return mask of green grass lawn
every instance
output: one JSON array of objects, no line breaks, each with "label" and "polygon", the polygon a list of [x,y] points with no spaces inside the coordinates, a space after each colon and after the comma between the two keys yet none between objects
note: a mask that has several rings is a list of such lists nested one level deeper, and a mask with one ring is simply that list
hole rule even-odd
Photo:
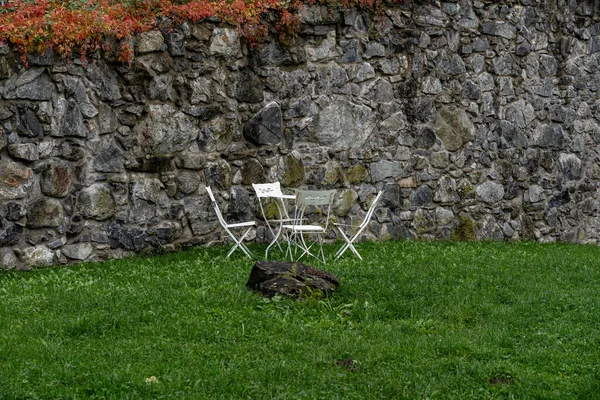
[{"label": "green grass lawn", "polygon": [[[430,242],[404,241],[357,245],[366,261],[360,261],[348,253],[340,262],[329,260],[325,269],[340,276],[341,288],[331,299],[294,302],[284,298],[264,299],[244,287],[253,263],[237,252],[229,259],[224,257],[228,248],[197,249],[178,253],[17,273],[0,273],[0,399],[78,399],[99,398],[122,399],[240,399],[362,399],[385,398],[487,399],[492,398],[587,399],[600,398],[600,247],[559,244]],[[250,248],[259,255],[265,247],[255,246]],[[339,245],[330,245],[325,250],[332,254]]]}]

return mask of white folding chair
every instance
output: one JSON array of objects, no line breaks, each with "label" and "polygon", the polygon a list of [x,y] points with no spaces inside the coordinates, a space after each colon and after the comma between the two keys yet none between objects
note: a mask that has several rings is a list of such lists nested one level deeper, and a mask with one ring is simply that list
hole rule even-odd
[{"label": "white folding chair", "polygon": [[[276,243],[280,250],[283,251],[279,243],[279,239],[282,231],[282,227],[283,223],[290,223],[293,219],[289,217],[285,204],[285,199],[294,199],[295,195],[284,195],[279,182],[272,182],[274,183],[252,184],[257,196],[262,216],[273,238],[265,252],[265,258],[267,258],[269,250]],[[272,199],[277,208],[277,214],[278,218],[270,218],[263,205],[263,199]]]},{"label": "white folding chair", "polygon": [[348,227],[350,231],[353,225],[334,223],[334,225],[346,243],[337,251],[335,255],[337,260],[348,248],[361,260],[363,259],[356,249],[353,243],[355,241],[368,225],[371,218],[374,213],[376,205],[382,195],[383,191],[379,191],[378,193],[372,202],[361,224],[357,228],[357,230],[351,237],[349,231],[347,235],[340,227]]},{"label": "white folding chair", "polygon": [[[255,221],[251,221],[239,223],[235,223],[231,224],[227,223],[223,217],[217,203],[213,193],[210,187],[206,185],[206,189],[208,193],[214,208],[216,214],[219,221],[221,225],[233,240],[235,244],[228,253],[227,256],[228,257],[232,254],[235,249],[239,247],[248,257],[252,258],[252,255],[248,247],[242,242],[251,230],[253,226],[255,226]],[[247,228],[248,228],[242,235],[239,239],[236,237],[232,231],[232,229],[241,228]]]},{"label": "white folding chair", "polygon": [[[296,260],[298,260],[305,255],[311,256],[325,263],[325,258],[322,247],[323,241],[323,236],[327,230],[331,212],[331,207],[336,190],[296,190],[296,207],[293,224],[283,224],[283,229],[289,230],[288,241],[288,249],[286,253],[292,260],[299,249],[301,253]],[[314,224],[308,224],[304,223],[308,208],[310,208],[311,215],[325,215],[325,226]],[[317,240],[308,245],[304,236],[308,234],[312,234],[316,236]],[[319,251],[314,255],[310,250],[315,243],[318,243]],[[294,243],[296,251],[292,253],[292,243]],[[328,211],[324,212],[323,207],[326,207]]]}]

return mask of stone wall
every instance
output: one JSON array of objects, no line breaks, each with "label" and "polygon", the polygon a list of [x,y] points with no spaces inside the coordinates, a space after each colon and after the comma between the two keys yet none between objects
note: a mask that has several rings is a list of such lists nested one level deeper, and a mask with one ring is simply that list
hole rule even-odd
[{"label": "stone wall", "polygon": [[[561,241],[595,243],[600,239],[598,212],[600,172],[600,14],[594,2],[485,1],[463,0],[456,2],[419,2],[372,17],[352,9],[338,14],[319,8],[306,9],[301,33],[294,43],[283,43],[274,38],[251,48],[231,28],[215,22],[178,26],[173,31],[145,33],[136,39],[136,57],[131,67],[113,63],[108,53],[88,63],[56,61],[50,53],[29,58],[28,69],[8,47],[0,48],[0,263],[5,269],[123,257],[138,252],[217,243],[223,239],[204,187],[211,184],[232,220],[257,219],[256,201],[250,183],[280,180],[285,187],[339,188],[334,210],[338,220],[360,221],[375,192],[385,192],[367,236],[386,240],[398,238]],[[259,225],[251,239],[265,242],[265,228]]]}]

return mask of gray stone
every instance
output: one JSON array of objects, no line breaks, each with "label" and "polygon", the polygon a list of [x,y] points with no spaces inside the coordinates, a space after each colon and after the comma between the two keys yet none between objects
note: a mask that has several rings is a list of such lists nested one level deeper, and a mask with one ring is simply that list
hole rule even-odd
[{"label": "gray stone", "polygon": [[303,183],[306,175],[304,163],[301,154],[295,150],[280,159],[277,172],[278,179],[284,187],[297,187]]},{"label": "gray stone", "polygon": [[230,191],[230,197],[228,205],[228,215],[231,221],[236,222],[244,222],[249,221],[254,219],[252,211],[250,208],[250,199],[247,191],[243,188],[239,186],[233,186]]},{"label": "gray stone", "polygon": [[416,11],[413,17],[416,24],[423,26],[428,26],[445,27],[448,23],[448,16],[441,10],[437,8],[430,6],[419,6]]},{"label": "gray stone", "polygon": [[374,68],[368,63],[362,63],[357,71],[356,76],[353,80],[358,83],[374,78],[376,76]]},{"label": "gray stone", "polygon": [[377,79],[375,83],[371,88],[368,93],[369,98],[374,102],[379,103],[391,103],[394,99],[394,94],[392,85],[388,81],[384,79]]},{"label": "gray stone", "polygon": [[18,263],[18,260],[14,254],[13,250],[10,248],[0,248],[0,269],[7,271],[17,267]]},{"label": "gray stone", "polygon": [[456,184],[455,180],[450,177],[442,176],[438,181],[438,186],[435,192],[433,200],[436,202],[447,204],[453,204],[458,198],[456,190]]},{"label": "gray stone", "polygon": [[175,180],[177,187],[178,192],[184,195],[189,195],[196,192],[200,186],[201,180],[200,176],[198,173],[191,171],[178,171]]},{"label": "gray stone", "polygon": [[9,144],[7,148],[9,155],[14,158],[20,160],[31,161],[35,161],[39,159],[39,151],[37,145],[33,143],[19,143],[15,144]]},{"label": "gray stone", "polygon": [[160,202],[161,194],[164,194],[162,183],[158,179],[150,178],[144,178],[133,182],[130,186],[130,199],[129,222],[134,223],[140,223],[149,221],[157,216],[157,207]]},{"label": "gray stone", "polygon": [[450,75],[458,75],[462,74],[466,72],[466,68],[464,62],[460,56],[455,54],[448,58],[443,58],[440,63],[440,67],[443,72]]},{"label": "gray stone", "polygon": [[249,71],[246,71],[239,75],[235,89],[235,97],[239,102],[257,103],[262,102],[264,97],[263,88],[264,90],[264,85],[261,79],[253,73]]},{"label": "gray stone", "polygon": [[51,100],[55,87],[48,76],[43,73],[45,68],[32,68],[27,70],[22,74],[17,75],[9,79],[4,86],[4,97],[8,99],[24,99],[42,101]]},{"label": "gray stone", "polygon": [[242,184],[246,185],[250,185],[253,183],[260,183],[265,181],[265,172],[263,167],[260,161],[254,158],[245,161],[241,169],[242,180]]},{"label": "gray stone", "polygon": [[218,190],[224,191],[229,189],[232,183],[231,168],[227,162],[223,160],[219,160],[218,162],[214,163],[208,163],[205,170],[206,185],[212,187],[213,191]]},{"label": "gray stone", "polygon": [[343,55],[341,61],[343,63],[357,63],[362,61],[359,51],[359,44],[358,40],[354,39],[352,40],[344,40],[340,42],[341,47],[343,52]]},{"label": "gray stone", "polygon": [[396,134],[400,131],[406,129],[407,123],[404,115],[401,111],[393,114],[381,123],[381,128],[382,128],[393,134]]},{"label": "gray stone", "polygon": [[489,43],[487,38],[485,37],[476,37],[473,42],[473,51],[476,52],[484,52],[489,49]]},{"label": "gray stone", "polygon": [[64,209],[58,200],[54,199],[42,198],[28,205],[27,212],[27,228],[41,228],[46,227],[55,228],[59,226],[63,223],[64,213]]},{"label": "gray stone", "polygon": [[473,81],[469,80],[468,79],[465,83],[464,90],[465,95],[468,99],[477,101],[480,97],[480,92],[479,88]]},{"label": "gray stone", "polygon": [[327,296],[336,291],[339,286],[339,280],[335,275],[298,262],[260,261],[253,266],[246,286],[251,289],[259,291],[264,297],[272,297],[276,295],[284,296],[294,298],[301,298],[305,297],[312,298]]},{"label": "gray stone", "polygon": [[443,151],[441,152],[436,152],[432,153],[431,158],[431,166],[435,168],[438,168],[443,169],[448,167],[449,163],[449,155],[447,152]]},{"label": "gray stone", "polygon": [[334,24],[340,20],[340,12],[335,10],[330,10],[325,6],[314,5],[314,6],[301,7],[300,14],[302,22],[309,25],[317,25]]},{"label": "gray stone", "polygon": [[0,153],[5,149],[8,143],[8,139],[4,128],[1,125],[0,128]]},{"label": "gray stone", "polygon": [[24,110],[19,113],[19,117],[16,124],[17,130],[20,134],[28,137],[37,138],[41,137],[43,134],[43,129],[35,113],[27,106]]},{"label": "gray stone", "polygon": [[206,157],[201,153],[184,152],[180,154],[178,160],[179,164],[177,165],[182,168],[193,170],[200,170],[204,168],[206,164]]},{"label": "gray stone", "polygon": [[346,150],[352,148],[360,148],[364,145],[374,128],[376,123],[372,110],[368,107],[361,105],[355,104],[343,98],[339,98],[338,101],[333,102],[319,113],[313,122],[308,128],[314,139],[322,145],[330,147],[336,151]]},{"label": "gray stone", "polygon": [[217,88],[216,90],[214,82],[204,77],[200,77],[188,82],[192,91],[191,95],[189,100],[191,104],[206,103],[211,102],[216,94]]},{"label": "gray stone", "polygon": [[67,160],[76,161],[80,160],[84,158],[86,154],[85,150],[81,144],[70,140],[65,140],[67,141],[62,142],[59,147],[57,153],[61,157],[67,159]]},{"label": "gray stone", "polygon": [[68,258],[80,261],[85,260],[92,254],[93,250],[93,246],[89,243],[75,243],[77,244],[66,245],[61,248],[61,253],[68,257]]},{"label": "gray stone", "polygon": [[46,195],[59,198],[67,195],[71,187],[72,179],[69,170],[68,164],[61,162],[52,161],[41,174],[40,185],[41,191]]},{"label": "gray stone", "polygon": [[103,62],[96,62],[87,64],[86,76],[92,87],[101,99],[110,101],[114,101],[120,99],[121,95],[118,83],[117,82],[116,74]]},{"label": "gray stone", "polygon": [[582,162],[575,154],[570,154],[560,153],[559,160],[562,172],[568,180],[576,180],[581,178],[582,174]]},{"label": "gray stone", "polygon": [[25,197],[29,188],[33,183],[33,174],[31,169],[24,167],[21,163],[16,163],[6,158],[0,158],[0,201],[19,199]]},{"label": "gray stone", "polygon": [[124,168],[125,159],[123,150],[111,140],[103,141],[101,149],[93,161],[93,169],[97,172],[122,172]]},{"label": "gray stone", "polygon": [[503,186],[497,183],[490,181],[484,182],[486,183],[481,184],[476,187],[476,193],[479,198],[486,203],[491,204],[497,203],[499,201],[504,197],[505,191]]},{"label": "gray stone", "polygon": [[385,48],[381,43],[375,42],[368,42],[366,50],[364,56],[367,60],[368,59],[375,57],[384,57],[385,55]]},{"label": "gray stone", "polygon": [[422,89],[423,93],[430,94],[436,94],[441,93],[443,89],[441,83],[439,79],[431,76],[427,76],[424,81],[422,87]]},{"label": "gray stone", "polygon": [[418,129],[414,134],[414,147],[421,149],[429,149],[434,145],[436,141],[436,137],[435,132],[431,128],[427,126],[423,126]]},{"label": "gray stone", "polygon": [[461,109],[444,106],[438,111],[435,123],[435,130],[437,135],[442,141],[446,149],[450,151],[455,151],[462,147],[467,142],[471,140],[475,137],[475,128],[466,112]]},{"label": "gray stone", "polygon": [[119,125],[117,117],[115,113],[109,105],[102,103],[98,107],[99,114],[98,115],[98,125],[100,134],[104,134],[114,132],[118,129]]},{"label": "gray stone", "polygon": [[530,125],[534,121],[535,117],[535,112],[531,104],[523,100],[519,100],[506,106],[505,113],[505,119],[515,124],[518,128],[524,129]]},{"label": "gray stone", "polygon": [[235,30],[226,28],[214,28],[213,34],[209,49],[210,53],[216,55],[228,58],[236,58],[241,56],[241,48],[239,35]]},{"label": "gray stone", "polygon": [[107,228],[109,243],[112,248],[123,248],[127,250],[138,252],[142,250],[148,246],[147,237],[147,233],[139,227],[135,226],[129,226],[118,223],[111,223]]},{"label": "gray stone", "polygon": [[282,129],[283,123],[281,109],[277,103],[273,102],[268,104],[247,122],[243,132],[246,139],[258,145],[265,145],[278,144],[281,140],[283,133]]},{"label": "gray stone", "polygon": [[485,21],[482,25],[482,32],[486,34],[502,37],[508,39],[514,39],[516,36],[516,30],[515,26],[505,22],[499,21]]},{"label": "gray stone", "polygon": [[9,224],[5,227],[0,229],[0,247],[9,246],[16,246],[20,241],[23,235],[24,228],[20,225],[14,224]]},{"label": "gray stone", "polygon": [[562,127],[557,124],[541,124],[535,129],[533,137],[534,142],[537,146],[549,148],[562,148],[565,142],[565,138]]},{"label": "gray stone", "polygon": [[160,75],[154,77],[148,88],[148,93],[151,99],[158,99],[163,101],[172,99],[173,89],[173,77],[170,75]]},{"label": "gray stone", "polygon": [[83,116],[78,106],[75,102],[69,102],[65,117],[63,118],[59,134],[61,136],[70,136],[86,138],[89,134],[89,130],[84,122]]},{"label": "gray stone", "polygon": [[150,105],[148,115],[133,128],[133,135],[137,138],[138,148],[136,149],[140,154],[147,155],[164,155],[171,154],[187,149],[192,141],[198,138],[200,131],[192,119],[183,113],[166,104],[162,105]]},{"label": "gray stone", "polygon": [[332,31],[324,38],[320,40],[313,46],[306,46],[306,54],[308,59],[313,62],[321,62],[331,58],[337,56],[336,45],[336,38],[335,31]]},{"label": "gray stone", "polygon": [[100,221],[105,220],[115,215],[117,208],[116,202],[111,190],[106,184],[95,184],[80,191],[77,201],[78,210],[84,217]]},{"label": "gray stone", "polygon": [[164,38],[162,34],[158,31],[154,30],[140,33],[137,37],[136,49],[139,54],[142,54],[159,51],[161,50],[164,43]]},{"label": "gray stone", "polygon": [[518,72],[518,68],[515,62],[510,54],[501,54],[493,60],[494,71],[496,75],[503,76],[513,75]]},{"label": "gray stone", "polygon": [[440,207],[436,207],[435,212],[435,217],[437,225],[439,225],[443,226],[452,224],[454,221],[454,213],[450,210]]},{"label": "gray stone", "polygon": [[181,56],[185,55],[185,33],[179,30],[173,30],[167,34],[166,40],[169,53],[173,56]]},{"label": "gray stone", "polygon": [[553,56],[545,54],[541,54],[539,59],[540,63],[540,67],[541,67],[539,71],[541,76],[553,76],[557,74],[558,68],[558,62]]},{"label": "gray stone", "polygon": [[358,197],[358,193],[351,189],[342,189],[337,192],[336,196],[332,205],[332,211],[336,216],[340,217],[344,217],[348,215],[352,209],[356,204]]},{"label": "gray stone", "polygon": [[526,148],[529,146],[528,139],[521,129],[514,125],[515,124],[505,120],[501,120],[495,132],[500,138],[504,140],[504,147],[511,147]]},{"label": "gray stone", "polygon": [[427,206],[432,202],[433,198],[433,193],[430,187],[426,185],[422,185],[416,189],[413,193],[411,197],[411,201],[414,205],[419,206]]},{"label": "gray stone", "polygon": [[531,185],[524,196],[524,200],[529,202],[532,203],[536,203],[542,201],[546,200],[545,199],[544,191],[542,187],[538,185]]},{"label": "gray stone", "polygon": [[44,267],[52,265],[54,261],[54,254],[47,246],[43,245],[34,246],[23,248],[20,257],[22,263],[29,267]]}]

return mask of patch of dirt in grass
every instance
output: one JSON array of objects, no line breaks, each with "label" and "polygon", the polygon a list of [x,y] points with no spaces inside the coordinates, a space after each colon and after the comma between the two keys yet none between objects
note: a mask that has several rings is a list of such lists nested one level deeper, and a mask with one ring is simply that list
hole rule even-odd
[{"label": "patch of dirt in grass", "polygon": [[358,369],[358,362],[352,358],[348,358],[346,359],[341,360],[337,360],[336,359],[335,364],[339,366],[347,369],[352,372],[356,372]]},{"label": "patch of dirt in grass", "polygon": [[490,385],[514,385],[515,381],[510,374],[497,374],[488,380],[490,381],[488,381]]}]

